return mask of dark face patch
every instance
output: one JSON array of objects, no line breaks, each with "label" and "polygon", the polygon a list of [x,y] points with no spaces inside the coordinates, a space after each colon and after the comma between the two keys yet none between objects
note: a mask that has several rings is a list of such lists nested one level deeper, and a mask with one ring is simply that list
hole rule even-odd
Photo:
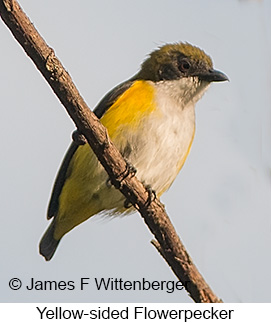
[{"label": "dark face patch", "polygon": [[172,80],[177,79],[181,76],[177,68],[172,64],[164,64],[166,65],[161,65],[161,66],[158,70],[157,80],[159,81],[166,80]]},{"label": "dark face patch", "polygon": [[197,76],[201,75],[209,71],[211,67],[207,65],[206,61],[200,61],[194,60],[190,58],[179,52],[171,52],[172,57],[170,63],[162,64],[159,68],[157,72],[156,81],[171,80],[176,80],[181,78]]}]

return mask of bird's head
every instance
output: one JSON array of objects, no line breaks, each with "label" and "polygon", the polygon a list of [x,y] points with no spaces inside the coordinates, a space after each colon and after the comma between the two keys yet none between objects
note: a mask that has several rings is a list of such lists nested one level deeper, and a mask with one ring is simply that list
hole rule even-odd
[{"label": "bird's head", "polygon": [[227,76],[223,73],[213,69],[213,64],[211,58],[203,50],[188,43],[177,43],[175,44],[167,44],[152,52],[149,56],[143,63],[139,72],[136,76],[136,78],[156,82],[172,80],[177,80],[182,78],[197,77],[199,81],[204,81],[208,83],[224,81],[228,80]]}]

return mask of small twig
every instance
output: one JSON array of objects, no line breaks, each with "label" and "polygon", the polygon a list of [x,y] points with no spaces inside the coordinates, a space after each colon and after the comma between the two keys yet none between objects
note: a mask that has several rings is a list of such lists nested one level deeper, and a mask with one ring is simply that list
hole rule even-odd
[{"label": "small twig", "polygon": [[73,120],[79,132],[83,134],[91,147],[108,173],[112,183],[117,186],[126,198],[138,209],[152,233],[158,241],[155,245],[187,290],[195,302],[221,302],[212,291],[198,271],[186,251],[168,217],[161,202],[157,199],[149,201],[149,193],[133,174],[130,176],[123,176],[126,172],[126,162],[111,141],[106,130],[101,124],[96,116],[92,113],[74,85],[70,76],[55,55],[54,51],[44,41],[28,18],[24,13],[16,0],[0,0],[0,11],[1,17],[17,40],[45,78]]}]

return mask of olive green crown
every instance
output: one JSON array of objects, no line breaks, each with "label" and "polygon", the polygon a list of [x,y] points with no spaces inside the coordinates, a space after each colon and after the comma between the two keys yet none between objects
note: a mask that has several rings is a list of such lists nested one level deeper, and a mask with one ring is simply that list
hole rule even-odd
[{"label": "olive green crown", "polygon": [[178,54],[188,58],[192,62],[203,64],[211,69],[213,68],[213,64],[211,58],[204,51],[199,48],[188,43],[184,43],[180,42],[181,43],[167,44],[162,46],[156,50],[152,52],[146,60],[142,63],[140,72],[137,75],[137,77],[148,78],[153,78],[155,73],[160,67],[160,66],[172,64],[172,60]]}]

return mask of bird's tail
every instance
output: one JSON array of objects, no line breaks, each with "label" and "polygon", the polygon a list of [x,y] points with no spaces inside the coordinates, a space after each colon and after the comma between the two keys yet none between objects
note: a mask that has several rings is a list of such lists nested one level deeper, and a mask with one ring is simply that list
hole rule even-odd
[{"label": "bird's tail", "polygon": [[60,241],[60,240],[61,239],[57,240],[54,238],[55,224],[55,219],[54,219],[44,234],[40,242],[39,247],[39,251],[42,256],[48,261],[52,258],[55,252]]}]

